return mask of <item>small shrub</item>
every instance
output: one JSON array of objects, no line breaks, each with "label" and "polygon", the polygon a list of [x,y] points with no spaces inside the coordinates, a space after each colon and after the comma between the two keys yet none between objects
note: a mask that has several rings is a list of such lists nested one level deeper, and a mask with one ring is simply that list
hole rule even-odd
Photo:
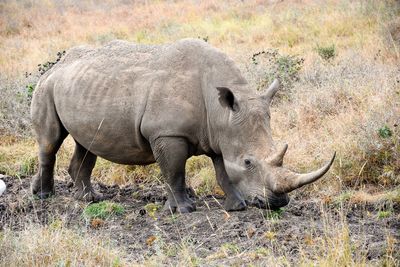
[{"label": "small shrub", "polygon": [[57,52],[57,57],[55,61],[48,61],[43,64],[39,64],[38,67],[38,72],[42,75],[50,69],[58,62],[59,62],[64,55],[65,55],[66,51],[61,51],[63,52]]},{"label": "small shrub", "polygon": [[[55,61],[48,61],[42,64],[38,64],[38,74],[36,75],[32,75],[32,73],[25,73],[25,78],[29,79],[30,80],[34,79],[35,82],[30,81],[25,87],[25,92],[26,94],[22,94],[24,96],[26,95],[27,101],[28,99],[28,104],[30,104],[36,85],[36,81],[44,74],[50,69],[58,62],[59,62],[64,55],[65,55],[66,51],[62,51],[57,53],[57,57]],[[21,96],[21,95],[20,93],[19,96]]]},{"label": "small shrub", "polygon": [[125,211],[124,207],[120,204],[115,203],[108,201],[101,201],[103,202],[95,203],[91,204],[84,209],[83,214],[85,218],[90,219],[98,218],[101,219],[107,219],[112,216],[117,215],[122,215]]},{"label": "small shrub", "polygon": [[288,99],[295,82],[299,81],[299,73],[305,60],[295,55],[289,55],[281,54],[276,50],[263,50],[252,55],[251,60],[251,64],[248,68],[250,75],[254,77],[250,78],[255,80],[257,90],[262,90],[266,88],[277,78],[279,79],[282,87],[278,94],[278,99],[283,97]]},{"label": "small shrub", "polygon": [[26,85],[26,93],[29,100],[31,100],[32,96],[33,96],[33,92],[35,88],[36,84],[30,84]]},{"label": "small shrub", "polygon": [[379,129],[378,132],[379,136],[382,138],[387,138],[391,137],[393,133],[392,133],[391,129],[387,126],[385,124],[385,126]]},{"label": "small shrub", "polygon": [[333,44],[329,46],[317,46],[316,51],[317,49],[317,52],[322,59],[326,61],[329,61],[335,58],[337,54],[336,51],[335,45]]}]

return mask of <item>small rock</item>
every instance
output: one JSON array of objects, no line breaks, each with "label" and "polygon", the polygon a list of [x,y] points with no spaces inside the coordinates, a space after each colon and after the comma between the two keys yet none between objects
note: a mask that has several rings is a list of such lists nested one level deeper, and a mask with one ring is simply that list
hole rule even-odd
[{"label": "small rock", "polygon": [[6,189],[6,185],[4,181],[0,179],[0,196],[4,194],[2,193],[4,193]]}]

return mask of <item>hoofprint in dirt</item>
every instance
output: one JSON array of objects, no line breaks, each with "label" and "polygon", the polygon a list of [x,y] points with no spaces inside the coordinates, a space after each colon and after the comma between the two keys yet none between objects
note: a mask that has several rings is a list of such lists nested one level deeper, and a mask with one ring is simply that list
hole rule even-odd
[{"label": "hoofprint in dirt", "polygon": [[[107,196],[110,201],[121,204],[125,209],[124,215],[114,216],[95,224],[83,216],[83,211],[88,204],[72,198],[74,189],[67,181],[56,180],[56,196],[46,200],[34,199],[30,192],[30,178],[21,179],[3,176],[8,190],[0,199],[0,229],[9,228],[17,231],[24,228],[28,223],[38,222],[42,224],[49,224],[56,220],[64,220],[66,227],[85,229],[90,233],[103,235],[126,251],[132,261],[140,262],[162,250],[172,258],[176,256],[175,252],[184,246],[189,246],[199,258],[206,258],[208,263],[241,264],[259,259],[271,252],[275,256],[283,256],[293,263],[301,256],[309,256],[309,249],[317,249],[315,240],[326,238],[334,240],[335,236],[327,236],[330,232],[336,236],[341,229],[347,231],[354,247],[352,253],[363,255],[370,261],[378,261],[386,252],[386,240],[388,236],[395,239],[395,256],[399,258],[400,222],[400,207],[397,203],[391,206],[391,215],[383,218],[377,215],[380,210],[388,207],[367,204],[333,203],[326,205],[320,199],[306,200],[292,199],[290,205],[278,212],[270,212],[252,208],[245,211],[228,213],[222,209],[223,198],[211,196],[197,199],[197,211],[189,214],[179,214],[173,215],[156,210],[167,199],[163,185],[146,185],[140,184],[121,187],[96,184],[96,189]],[[254,257],[244,257],[252,254]],[[327,227],[333,228],[331,232]]]}]

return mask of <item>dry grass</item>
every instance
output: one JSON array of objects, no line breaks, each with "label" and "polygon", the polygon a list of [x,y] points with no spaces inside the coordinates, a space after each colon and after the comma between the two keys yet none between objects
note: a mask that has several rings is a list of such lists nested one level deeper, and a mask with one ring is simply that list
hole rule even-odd
[{"label": "dry grass", "polygon": [[[158,266],[162,265],[185,266],[227,266],[231,265],[240,266],[253,263],[257,266],[290,266],[293,261],[293,256],[282,251],[282,245],[278,241],[278,233],[273,230],[266,232],[261,238],[269,240],[271,245],[267,247],[258,247],[254,245],[250,247],[242,247],[233,242],[224,244],[213,253],[205,257],[195,252],[198,246],[188,235],[178,243],[165,240],[161,234],[148,241],[154,250],[151,256],[143,256],[143,260],[138,262],[132,261],[124,247],[117,246],[108,236],[108,232],[94,231],[84,228],[67,228],[63,220],[55,219],[48,225],[31,224],[27,222],[20,223],[26,225],[25,229],[16,232],[6,228],[0,232],[0,266],[31,266]],[[359,233],[357,239],[353,239],[350,234],[349,225],[346,221],[346,210],[340,207],[336,215],[329,211],[322,210],[322,231],[318,225],[311,225],[306,232],[296,237],[299,256],[295,261],[298,266],[396,266],[400,263],[398,248],[398,241],[389,232],[378,248],[366,247],[364,238],[368,233]],[[367,261],[367,254],[373,249],[384,252],[382,257],[373,262]],[[273,226],[273,220],[266,220],[265,224]],[[257,243],[257,238],[252,240]]]},{"label": "dry grass", "polygon": [[364,246],[361,236],[359,240],[351,240],[348,226],[344,221],[344,219],[339,223],[328,222],[329,219],[325,221],[325,233],[320,237],[316,237],[313,239],[306,240],[307,243],[315,248],[314,255],[306,254],[300,261],[302,266],[322,266],[326,267],[333,266],[369,266],[373,265],[380,266],[395,266],[400,262],[394,257],[398,257],[393,252],[394,244],[393,238],[389,234],[384,245],[381,249],[386,252],[380,261],[372,262],[367,262],[367,251]]},{"label": "dry grass", "polygon": [[[372,59],[368,59],[357,54],[353,51],[349,51],[341,56],[333,65],[317,61],[310,65],[305,67],[302,79],[293,90],[292,101],[280,105],[273,109],[273,123],[272,128],[277,139],[290,140],[287,161],[290,165],[298,165],[300,169],[308,170],[310,166],[315,166],[315,161],[321,162],[329,158],[332,151],[338,151],[338,157],[334,170],[334,175],[339,178],[341,183],[345,185],[357,186],[367,183],[371,183],[383,185],[399,185],[399,164],[398,160],[400,151],[398,130],[400,106],[398,104],[399,98],[398,69],[394,66],[386,65]],[[391,130],[391,136],[381,136],[378,131],[386,126]]]},{"label": "dry grass", "polygon": [[368,55],[375,54],[379,48],[386,59],[391,59],[396,54],[392,47],[386,46],[380,32],[390,18],[395,16],[399,10],[394,9],[394,1],[329,1],[319,2],[309,1],[305,4],[300,1],[273,1],[269,4],[264,4],[260,1],[204,1],[200,3],[189,1],[166,2],[162,1],[149,2],[125,1],[91,1],[85,2],[67,1],[15,1],[11,0],[1,4],[2,15],[0,19],[0,42],[2,46],[0,53],[0,70],[8,76],[17,76],[26,71],[31,72],[35,70],[37,65],[56,56],[56,52],[81,43],[101,44],[116,38],[145,43],[159,43],[172,41],[185,37],[207,37],[210,43],[226,51],[236,59],[242,58],[243,54],[237,52],[270,47],[278,48],[286,52],[297,54],[310,54],[317,45],[334,44],[340,49],[358,49],[361,54]]},{"label": "dry grass", "polygon": [[36,169],[37,158],[36,147],[34,140],[29,139],[29,140],[17,138],[13,136],[8,136],[2,135],[0,141],[0,173],[5,173],[9,175],[15,176],[19,176],[30,175],[34,173]]},{"label": "dry grass", "polygon": [[[112,1],[69,1],[11,0],[0,2],[0,172],[16,176],[30,175],[35,172],[36,150],[29,128],[29,97],[25,85],[35,84],[37,65],[55,59],[56,53],[82,43],[100,45],[116,38],[143,43],[164,43],[187,37],[200,37],[226,52],[236,61],[255,89],[264,80],[268,65],[253,68],[251,58],[254,53],[271,48],[279,49],[282,54],[299,56],[305,60],[298,80],[283,101],[275,102],[272,109],[272,126],[274,139],[290,143],[285,163],[298,171],[307,171],[320,165],[335,151],[339,153],[334,167],[324,180],[294,193],[325,197],[330,201],[341,193],[351,191],[350,201],[354,203],[388,201],[399,201],[398,190],[400,183],[400,119],[400,71],[398,65],[400,58],[399,21],[400,7],[394,0],[378,1],[310,1],[222,1]],[[92,237],[82,238],[74,232],[63,228],[59,231],[36,226],[20,233],[2,232],[2,238],[7,241],[0,245],[0,259],[19,260],[22,265],[56,265],[65,259],[73,265],[96,265],[90,258],[99,259],[98,265],[112,265],[118,253],[105,251],[103,243]],[[302,261],[304,265],[341,265],[345,266],[366,265],[365,256],[348,253],[354,242],[348,239],[347,224],[336,226],[332,227],[316,244],[315,256],[306,255]],[[155,165],[144,167],[119,166],[100,159],[92,175],[99,181],[124,185],[128,183],[162,179],[159,168]],[[190,159],[187,165],[188,181],[200,195],[219,194],[210,160],[205,157]],[[67,139],[58,156],[56,174],[64,179],[73,148],[73,140]],[[51,261],[42,250],[49,241],[58,243],[52,253],[59,255],[58,246],[67,252],[68,258],[56,257]],[[246,254],[246,257],[265,258],[265,263],[285,264],[285,257],[277,261],[273,251]],[[82,254],[74,255],[68,236],[76,238],[83,247],[95,246],[95,255],[83,249]],[[321,46],[335,46],[336,57],[328,61],[321,59],[316,48]],[[182,265],[196,265],[196,257],[188,247],[182,246]],[[159,258],[149,259],[148,265],[156,265],[158,261],[169,263],[168,255],[160,254]],[[36,243],[26,242],[30,236],[44,236]],[[390,136],[379,133],[386,127],[391,132]],[[2,252],[6,247],[14,252],[6,255]],[[25,79],[24,72],[34,73]],[[392,240],[388,237],[388,252]],[[388,266],[393,263],[388,255]],[[326,256],[318,258],[318,252]]]},{"label": "dry grass", "polygon": [[[3,131],[29,135],[28,102],[25,93],[25,85],[34,83],[36,78],[31,76],[24,81],[21,76],[25,71],[34,72],[37,64],[54,59],[56,52],[78,44],[87,43],[98,45],[115,38],[120,38],[143,43],[156,43],[172,41],[185,37],[206,37],[210,43],[228,52],[239,64],[255,89],[264,78],[263,65],[256,70],[251,68],[251,53],[273,47],[285,54],[296,54],[305,59],[299,82],[295,83],[287,102],[281,102],[273,108],[273,131],[276,139],[289,142],[290,149],[287,158],[287,164],[299,170],[308,170],[316,167],[330,156],[333,151],[338,151],[338,159],[329,183],[334,179],[334,188],[339,191],[343,185],[357,186],[366,183],[385,185],[398,185],[399,132],[395,127],[399,122],[398,92],[400,75],[395,63],[398,58],[398,49],[397,36],[396,27],[399,10],[394,1],[351,1],[347,2],[327,1],[323,3],[310,1],[306,4],[295,1],[274,2],[266,5],[258,1],[226,2],[202,1],[200,5],[188,1],[169,3],[164,2],[142,3],[106,1],[102,4],[46,1],[7,1],[2,7],[0,42],[5,49],[0,49],[0,66],[3,82],[1,127]],[[94,172],[94,176],[107,183],[125,184],[137,180],[141,181],[149,177],[160,177],[158,168],[116,166],[100,159]],[[23,141],[20,146],[3,147],[1,153],[3,173],[17,174],[31,160],[32,146]],[[58,161],[59,174],[64,176],[74,142],[69,140],[60,153]],[[325,62],[317,55],[317,46],[334,44],[338,55],[333,61]],[[213,175],[210,162],[201,158],[201,173],[207,181]],[[383,126],[388,126],[394,134],[390,139],[381,139],[377,133]],[[189,176],[197,176],[188,163]],[[197,185],[210,183],[201,181],[193,181]]]},{"label": "dry grass", "polygon": [[8,229],[0,232],[0,266],[99,266],[111,266],[115,267],[127,265],[123,259],[125,255],[123,250],[116,248],[109,244],[109,240],[80,231],[64,228],[61,221],[56,221],[47,226],[43,226],[34,224],[21,231],[15,232]]}]

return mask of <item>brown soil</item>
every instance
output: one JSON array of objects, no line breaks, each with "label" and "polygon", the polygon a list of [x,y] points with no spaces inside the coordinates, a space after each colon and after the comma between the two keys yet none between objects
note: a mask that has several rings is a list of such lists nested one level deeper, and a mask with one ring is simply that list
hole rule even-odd
[{"label": "brown soil", "polygon": [[[98,224],[94,224],[83,217],[82,213],[87,204],[73,199],[73,188],[65,181],[56,181],[56,196],[46,200],[37,200],[31,196],[29,188],[30,178],[19,179],[5,176],[5,182],[8,188],[6,194],[0,197],[0,228],[23,229],[27,223],[36,222],[47,224],[60,218],[66,221],[67,226],[72,228],[83,227],[90,233],[103,234],[117,245],[124,248],[132,261],[142,261],[147,257],[155,254],[163,242],[164,248],[188,244],[194,250],[198,258],[207,258],[207,263],[231,264],[257,260],[259,256],[243,257],[264,247],[273,252],[275,256],[284,256],[294,263],[300,256],[313,257],[310,252],[320,249],[324,253],[318,241],[324,238],[336,238],[335,226],[339,229],[346,221],[354,249],[353,253],[362,253],[371,261],[379,261],[386,252],[386,243],[388,235],[400,241],[400,205],[383,203],[378,205],[364,204],[322,204],[319,199],[309,200],[292,199],[290,203],[281,214],[275,213],[268,217],[268,212],[253,208],[240,212],[226,213],[221,207],[223,199],[210,196],[197,199],[197,212],[173,216],[158,211],[154,217],[146,211],[145,206],[150,202],[162,204],[165,200],[165,191],[162,185],[132,185],[123,187],[95,184],[96,189],[109,197],[111,201],[122,204],[125,208],[124,215],[112,217]],[[217,257],[223,244],[233,244],[231,251],[225,252],[225,256]],[[385,218],[379,218],[378,211],[391,209],[391,215]],[[395,256],[399,258],[399,243],[395,243]],[[171,251],[171,258],[175,257]],[[329,236],[330,230],[333,236]]]}]

